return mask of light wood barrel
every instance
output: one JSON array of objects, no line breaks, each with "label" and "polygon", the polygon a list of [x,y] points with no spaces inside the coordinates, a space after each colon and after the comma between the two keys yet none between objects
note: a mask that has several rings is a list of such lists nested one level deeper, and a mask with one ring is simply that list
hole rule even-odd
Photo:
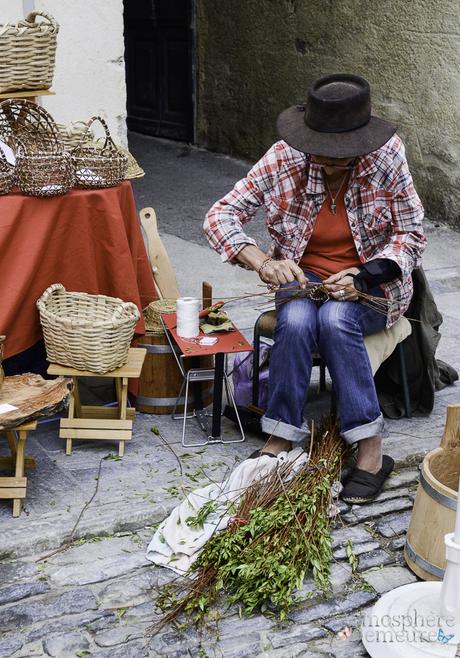
[{"label": "light wood barrel", "polygon": [[413,572],[424,580],[442,580],[446,566],[444,535],[454,531],[457,502],[457,490],[459,465],[450,453],[442,448],[437,448],[426,455],[422,465],[421,476],[406,540],[405,551],[405,558],[408,565]]},{"label": "light wood barrel", "polygon": [[[180,392],[183,380],[170,345],[165,334],[148,333],[138,340],[137,346],[146,349],[147,353],[139,380],[136,408],[139,412],[155,414],[165,414],[172,413],[177,397]],[[193,367],[213,367],[213,357],[200,357],[198,363],[193,363],[191,358],[186,359],[184,364],[186,369]],[[196,385],[201,387],[204,406],[208,405],[212,400],[212,382],[205,382]],[[194,401],[193,390],[190,390],[189,395],[188,412],[194,408]],[[181,414],[184,410],[184,397],[180,398],[176,412]]]}]

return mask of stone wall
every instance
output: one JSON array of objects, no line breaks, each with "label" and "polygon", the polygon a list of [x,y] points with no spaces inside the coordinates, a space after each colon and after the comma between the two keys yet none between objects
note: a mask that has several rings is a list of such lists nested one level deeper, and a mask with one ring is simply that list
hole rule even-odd
[{"label": "stone wall", "polygon": [[374,112],[396,123],[406,146],[417,187],[430,217],[460,226],[460,120],[460,16],[458,0],[274,0],[198,0],[198,119],[197,132],[200,145],[253,160],[259,157],[276,138],[274,125],[277,114],[284,108],[303,99],[308,85],[317,76],[334,72],[351,72],[365,76],[372,83]]},{"label": "stone wall", "polygon": [[42,98],[42,103],[60,123],[68,123],[74,120],[86,120],[97,113],[104,116],[115,139],[126,144],[126,98],[123,29],[123,0],[51,0],[0,0],[0,23],[15,22],[31,9],[44,10],[55,17],[60,26],[56,59],[56,66],[53,89],[57,95]]}]

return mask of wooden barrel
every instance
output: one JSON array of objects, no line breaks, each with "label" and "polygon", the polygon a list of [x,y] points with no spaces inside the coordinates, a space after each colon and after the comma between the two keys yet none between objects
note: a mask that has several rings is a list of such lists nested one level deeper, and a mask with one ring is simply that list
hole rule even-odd
[{"label": "wooden barrel", "polygon": [[420,479],[405,545],[405,558],[408,565],[415,574],[424,580],[442,580],[446,566],[444,535],[454,531],[458,493],[458,484],[460,472],[460,405],[448,405],[446,425],[440,447],[428,453],[423,460]]},{"label": "wooden barrel", "polygon": [[[165,335],[147,332],[137,343],[137,347],[146,349],[147,353],[139,380],[136,404],[136,409],[142,413],[163,414],[173,413],[174,405],[182,387],[183,379],[170,345]],[[212,402],[212,393],[213,381],[194,385],[189,392],[188,411],[192,411],[195,404],[194,393],[198,389],[194,386],[200,386],[204,407]],[[183,360],[186,371],[192,367],[200,367],[213,368],[213,357],[194,357]],[[177,407],[177,413],[183,413],[185,400],[182,396]]]}]

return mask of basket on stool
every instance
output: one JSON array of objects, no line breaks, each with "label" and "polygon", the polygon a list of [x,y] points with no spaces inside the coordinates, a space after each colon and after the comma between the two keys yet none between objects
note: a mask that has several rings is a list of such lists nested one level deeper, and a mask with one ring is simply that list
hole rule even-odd
[{"label": "basket on stool", "polygon": [[[117,148],[110,134],[107,124],[101,117],[95,116],[88,121],[86,131],[82,134],[80,143],[72,150],[71,154],[75,175],[76,185],[85,188],[101,188],[115,186],[127,177],[128,156]],[[101,144],[88,144],[87,136],[94,121],[100,121],[105,131],[105,141]]]},{"label": "basket on stool", "polygon": [[103,374],[122,366],[127,362],[129,349],[140,314],[136,305],[130,302],[124,302],[120,299],[101,295],[94,295],[78,292],[67,292],[62,284],[52,284],[44,292],[37,302],[44,337],[48,361],[82,370]]},{"label": "basket on stool", "polygon": [[45,197],[63,194],[73,186],[73,173],[71,160],[69,154],[65,152],[59,132],[52,117],[44,108],[24,99],[10,99],[0,104],[0,136],[16,153],[15,182],[21,192],[27,195]]}]

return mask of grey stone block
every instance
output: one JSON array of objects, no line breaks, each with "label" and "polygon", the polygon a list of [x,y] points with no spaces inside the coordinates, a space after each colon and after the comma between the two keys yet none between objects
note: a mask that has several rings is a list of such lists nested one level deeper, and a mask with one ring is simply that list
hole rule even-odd
[{"label": "grey stone block", "polygon": [[23,642],[16,636],[4,636],[0,638],[0,658],[7,658],[12,655],[19,650],[23,646]]},{"label": "grey stone block", "polygon": [[300,642],[305,643],[315,639],[321,638],[325,636],[326,632],[318,626],[312,626],[300,624],[288,624],[290,625],[280,630],[274,630],[269,632],[267,636],[272,646],[276,649]]},{"label": "grey stone block", "polygon": [[293,612],[289,615],[289,619],[294,622],[305,623],[329,618],[335,615],[350,612],[365,606],[376,600],[377,596],[373,592],[365,591],[355,591],[344,597],[336,597],[308,607],[303,607]]},{"label": "grey stone block", "polygon": [[[371,540],[367,542],[355,544],[352,544],[353,553],[357,556],[361,555],[362,553],[366,553],[374,550],[379,548],[380,544],[376,541]],[[333,551],[333,557],[338,560],[347,558],[346,551],[346,547],[342,547]]]},{"label": "grey stone block", "polygon": [[55,617],[83,612],[87,610],[93,610],[97,608],[97,603],[94,595],[89,589],[78,589],[69,591],[51,599],[46,599],[34,602],[26,603],[21,603],[5,608],[0,611],[0,630],[5,631],[15,628],[27,626],[37,622]]},{"label": "grey stone block", "polygon": [[0,589],[0,606],[11,603],[33,596],[44,593],[50,589],[48,582],[38,581],[40,582],[20,583]]},{"label": "grey stone block", "polygon": [[392,514],[385,517],[378,522],[376,527],[379,533],[386,538],[391,538],[406,532],[408,528],[411,516],[411,511],[393,514]]},{"label": "grey stone block", "polygon": [[48,638],[44,640],[43,645],[46,654],[54,658],[62,658],[65,656],[73,656],[79,651],[89,650],[90,643],[87,637],[80,632],[75,632]]},{"label": "grey stone block", "polygon": [[406,540],[406,536],[405,535],[395,538],[391,541],[389,546],[391,550],[400,550],[404,548]]},{"label": "grey stone block", "polygon": [[362,571],[378,566],[389,564],[395,562],[395,558],[384,550],[382,548],[377,550],[362,554],[359,558],[358,571]]},{"label": "grey stone block", "polygon": [[372,538],[371,534],[362,526],[346,526],[333,530],[331,535],[332,547],[334,549],[341,547],[346,546],[348,539],[353,543],[353,545],[370,541]]},{"label": "grey stone block", "polygon": [[124,626],[120,625],[101,632],[96,635],[94,639],[96,645],[100,647],[110,647],[120,645],[132,640],[143,637],[145,628],[148,626],[148,622],[139,622],[135,625]]},{"label": "grey stone block", "polygon": [[380,569],[369,571],[362,574],[363,579],[380,594],[383,594],[400,586],[411,583],[416,582],[417,580],[416,576],[406,568],[399,566],[387,566]]},{"label": "grey stone block", "polygon": [[400,498],[394,498],[382,501],[378,501],[372,504],[360,506],[358,505],[353,506],[350,512],[344,517],[345,521],[360,521],[373,520],[380,516],[384,515],[388,513],[412,509],[413,503],[411,499],[407,497]]},{"label": "grey stone block", "polygon": [[118,647],[111,647],[107,649],[98,651],[91,653],[91,658],[153,658],[145,641],[132,641],[124,644]]},{"label": "grey stone block", "polygon": [[27,634],[27,642],[33,642],[45,638],[51,635],[61,633],[64,631],[72,631],[78,628],[83,629],[93,630],[93,624],[97,625],[100,624],[107,628],[110,623],[116,623],[118,620],[112,611],[101,611],[93,612],[89,611],[80,615],[73,615],[69,617],[63,617],[58,621],[54,621],[35,628]]},{"label": "grey stone block", "polygon": [[418,468],[411,468],[409,469],[401,469],[393,472],[390,476],[386,481],[384,487],[384,491],[385,491],[403,486],[414,484],[418,482],[420,473]]}]

